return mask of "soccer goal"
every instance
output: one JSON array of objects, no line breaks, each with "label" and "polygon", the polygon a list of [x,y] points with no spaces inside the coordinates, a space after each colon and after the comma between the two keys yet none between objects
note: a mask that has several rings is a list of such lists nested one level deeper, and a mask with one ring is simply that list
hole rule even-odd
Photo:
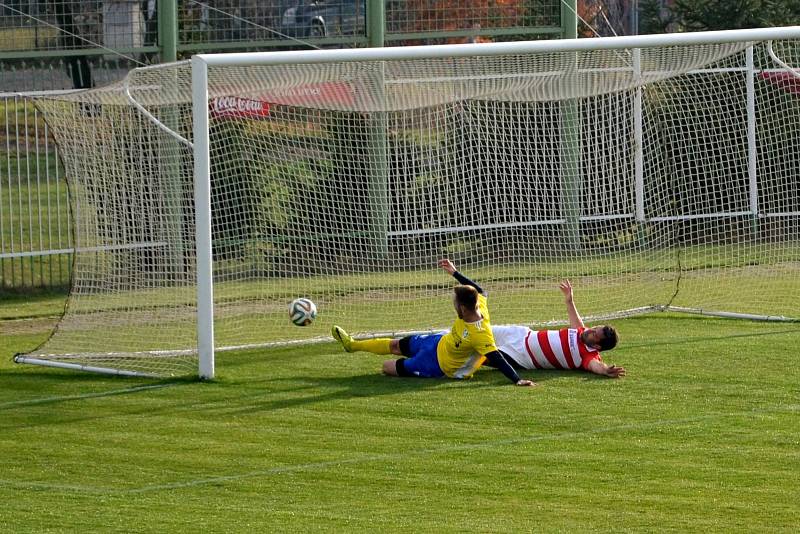
[{"label": "soccer goal", "polygon": [[[76,242],[74,278],[65,314],[49,341],[16,361],[124,374],[213,376],[216,351],[325,340],[334,322],[360,335],[440,330],[452,322],[451,279],[434,264],[445,256],[489,291],[493,322],[544,325],[567,321],[557,282],[571,278],[579,308],[588,322],[665,309],[779,321],[800,319],[800,186],[800,27],[650,36],[394,48],[197,55],[191,61],[137,69],[118,85],[39,101],[60,147],[69,181]],[[287,305],[298,296],[312,299],[320,313],[313,324],[301,328],[290,324]]]}]

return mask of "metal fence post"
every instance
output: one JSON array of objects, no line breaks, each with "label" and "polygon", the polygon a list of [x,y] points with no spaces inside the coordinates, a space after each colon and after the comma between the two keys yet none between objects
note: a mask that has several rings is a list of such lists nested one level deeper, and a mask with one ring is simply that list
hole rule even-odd
[{"label": "metal fence post", "polygon": [[158,0],[158,46],[160,53],[161,62],[172,62],[177,60],[178,34],[178,21],[177,0]]},{"label": "metal fence post", "polygon": [[[388,114],[383,111],[377,111],[371,120],[369,131],[371,150],[371,163],[370,168],[373,174],[369,182],[368,200],[371,217],[369,233],[372,240],[376,261],[386,257],[389,251],[388,246],[389,217],[388,178],[388,155],[387,146]],[[369,0],[367,7],[367,34],[370,47],[383,47],[385,34],[385,0]],[[379,62],[376,66],[375,76],[376,85],[379,89],[377,105],[382,106],[386,103],[383,97],[384,75],[384,62]]]},{"label": "metal fence post", "polygon": [[[567,251],[573,251],[577,252],[580,247],[580,225],[581,207],[580,203],[581,169],[581,123],[579,102],[574,99],[564,101],[561,114],[561,170],[563,187],[562,198],[565,222],[563,243]],[[562,1],[561,9],[562,37],[566,39],[577,39],[577,0]],[[577,56],[578,52],[574,52],[575,65],[570,65],[576,76],[578,67]]]}]

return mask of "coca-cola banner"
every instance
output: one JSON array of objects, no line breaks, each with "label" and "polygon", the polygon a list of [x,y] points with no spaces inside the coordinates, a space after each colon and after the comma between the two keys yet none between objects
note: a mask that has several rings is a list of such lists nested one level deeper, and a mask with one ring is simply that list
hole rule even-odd
[{"label": "coca-cola banner", "polygon": [[290,87],[272,89],[246,98],[235,96],[221,96],[210,99],[209,106],[210,115],[215,118],[239,118],[262,119],[270,116],[270,105],[282,105],[306,107],[322,109],[346,109],[351,108],[355,99],[355,87],[352,83],[344,82],[326,82],[317,84],[309,84]]},{"label": "coca-cola banner", "polygon": [[350,82],[324,82],[315,84],[310,84],[274,89],[259,95],[262,99],[278,104],[325,108],[334,108],[348,107],[353,104],[355,90]]},{"label": "coca-cola banner", "polygon": [[266,101],[249,99],[233,96],[213,97],[209,103],[209,111],[211,116],[217,118],[233,117],[238,118],[264,118],[269,116],[270,103]]}]

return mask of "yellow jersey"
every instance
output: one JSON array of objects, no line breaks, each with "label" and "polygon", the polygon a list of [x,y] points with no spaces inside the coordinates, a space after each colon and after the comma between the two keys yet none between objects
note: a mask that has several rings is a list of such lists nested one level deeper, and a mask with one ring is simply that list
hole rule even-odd
[{"label": "yellow jersey", "polygon": [[483,319],[470,323],[458,318],[449,332],[442,336],[437,346],[437,355],[439,366],[447,377],[462,379],[471,378],[474,373],[486,360],[485,355],[497,349],[490,324],[490,317],[486,297],[479,293],[478,298],[478,310]]}]

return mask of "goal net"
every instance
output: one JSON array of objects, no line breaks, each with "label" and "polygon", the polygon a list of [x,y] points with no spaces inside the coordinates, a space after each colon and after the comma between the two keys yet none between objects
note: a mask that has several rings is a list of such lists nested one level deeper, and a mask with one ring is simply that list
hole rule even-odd
[{"label": "goal net", "polygon": [[[780,33],[714,32],[715,43],[686,44],[686,35],[575,41],[203,56],[207,85],[199,89],[208,124],[198,137],[194,132],[191,61],[135,70],[119,85],[38,101],[59,144],[69,183],[75,235],[74,280],[65,313],[51,339],[19,361],[164,376],[198,372],[198,339],[213,339],[213,350],[330,339],[330,326],[337,323],[357,336],[440,330],[452,324],[451,278],[435,266],[445,256],[487,290],[494,324],[552,325],[568,320],[557,283],[568,277],[576,289],[576,304],[587,322],[668,309],[749,317],[800,318],[800,227],[800,29]],[[320,315],[311,326],[297,327],[289,322],[288,303],[300,296],[315,301]],[[209,162],[204,187],[194,187],[196,158]],[[204,310],[213,321],[213,338],[199,318]],[[202,273],[210,246],[212,284]],[[210,199],[210,222],[206,222],[202,189]],[[213,293],[213,309],[202,302]]]}]

